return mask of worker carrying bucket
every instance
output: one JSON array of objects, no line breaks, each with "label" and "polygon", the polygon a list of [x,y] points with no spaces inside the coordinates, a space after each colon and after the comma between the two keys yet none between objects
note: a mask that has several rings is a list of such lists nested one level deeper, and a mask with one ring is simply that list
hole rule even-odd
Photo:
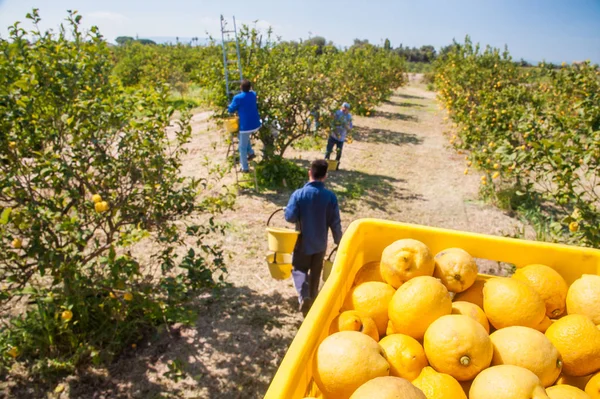
[{"label": "worker carrying bucket", "polygon": [[291,223],[295,223],[300,233],[295,245],[292,260],[292,275],[295,287],[299,297],[299,310],[306,315],[318,293],[320,278],[327,246],[328,230],[331,229],[335,245],[339,244],[342,236],[341,220],[337,198],[333,192],[325,188],[324,182],[327,176],[328,166],[326,160],[317,160],[312,162],[308,173],[309,181],[304,187],[295,191],[290,198],[285,211],[285,220]]},{"label": "worker carrying bucket", "polygon": [[342,151],[344,143],[348,134],[353,129],[352,116],[350,113],[350,103],[344,102],[341,108],[334,113],[333,124],[331,132],[326,146],[325,159],[329,160],[331,154],[335,145],[336,147],[337,153],[335,161],[329,161],[331,170],[335,170],[339,169],[339,163],[341,159]]}]

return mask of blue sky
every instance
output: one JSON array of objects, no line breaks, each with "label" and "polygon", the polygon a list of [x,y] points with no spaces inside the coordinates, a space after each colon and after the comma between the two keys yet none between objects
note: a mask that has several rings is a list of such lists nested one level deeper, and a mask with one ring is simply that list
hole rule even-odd
[{"label": "blue sky", "polygon": [[85,26],[97,25],[109,41],[120,35],[147,37],[158,36],[205,37],[207,31],[215,36],[219,31],[219,15],[234,16],[240,21],[247,23],[258,20],[257,27],[273,26],[275,33],[287,40],[308,37],[309,33],[323,36],[339,45],[350,45],[354,38],[368,39],[373,43],[381,43],[387,36],[395,47],[401,43],[411,46],[431,44],[437,48],[451,42],[453,38],[461,41],[468,33],[474,41],[502,48],[506,43],[515,59],[523,58],[530,61],[572,62],[588,59],[600,64],[600,0],[403,0],[378,1],[286,0],[211,0],[169,0],[105,0],[101,1],[71,0],[0,0],[0,36],[7,37],[7,27],[24,16],[33,7],[39,8],[42,15],[44,28],[55,28],[65,16],[67,8],[80,10]]}]

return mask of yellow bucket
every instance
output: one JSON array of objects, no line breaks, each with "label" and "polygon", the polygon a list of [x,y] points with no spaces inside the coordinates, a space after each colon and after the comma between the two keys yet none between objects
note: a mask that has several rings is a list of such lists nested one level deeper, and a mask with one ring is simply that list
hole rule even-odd
[{"label": "yellow bucket", "polygon": [[269,268],[270,273],[273,278],[277,280],[283,280],[287,279],[291,276],[292,266],[292,255],[288,253],[271,253],[266,256],[266,258]]},{"label": "yellow bucket", "polygon": [[322,275],[322,279],[324,283],[328,278],[331,273],[333,266],[333,262],[331,259],[333,253],[337,251],[337,245],[330,253],[328,258],[324,261]]},{"label": "yellow bucket", "polygon": [[338,165],[338,161],[336,160],[327,160],[328,166],[328,171],[332,171],[337,170]]},{"label": "yellow bucket", "polygon": [[238,131],[239,129],[239,121],[237,117],[232,117],[234,118],[230,118],[226,119],[224,123],[226,131],[229,133],[234,133]]},{"label": "yellow bucket", "polygon": [[268,247],[269,251],[280,253],[284,253],[289,254],[293,252],[300,232],[291,229],[271,227],[267,227],[268,243]]}]

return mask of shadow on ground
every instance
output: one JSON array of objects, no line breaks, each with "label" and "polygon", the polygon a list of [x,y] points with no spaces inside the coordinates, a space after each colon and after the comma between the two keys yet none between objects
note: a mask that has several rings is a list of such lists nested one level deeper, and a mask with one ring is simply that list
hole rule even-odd
[{"label": "shadow on ground", "polygon": [[[285,298],[279,293],[263,294],[244,286],[224,288],[216,293],[208,294],[197,300],[198,318],[196,324],[190,327],[173,326],[169,333],[163,331],[136,349],[124,354],[119,360],[105,369],[89,369],[67,379],[65,383],[69,398],[93,399],[124,398],[176,398],[185,397],[235,399],[263,397],[300,323],[295,298]],[[45,393],[34,387],[18,384],[10,397],[46,397]]]},{"label": "shadow on ground", "polygon": [[341,212],[353,214],[357,211],[357,207],[359,203],[368,208],[383,211],[387,211],[390,203],[420,201],[425,201],[421,195],[410,192],[404,187],[408,181],[402,179],[398,179],[383,175],[370,174],[358,171],[350,170],[344,170],[342,163],[342,167],[339,171],[332,172],[328,180],[328,187],[335,192],[339,202]]},{"label": "shadow on ground", "polygon": [[421,144],[423,141],[421,138],[414,134],[405,133],[382,129],[375,129],[367,127],[358,127],[358,126],[353,129],[352,137],[353,135],[354,140],[363,142],[383,144],[400,145],[410,144],[417,145]]},{"label": "shadow on ground", "polygon": [[392,96],[393,97],[391,98],[396,97],[408,99],[414,99],[425,100],[426,98],[421,96],[417,96],[405,94],[399,94],[397,93]]},{"label": "shadow on ground", "polygon": [[426,105],[414,103],[390,100],[386,100],[385,103],[388,104],[401,107],[408,107],[406,108],[417,107],[424,108],[427,106]]},{"label": "shadow on ground", "polygon": [[414,115],[409,115],[396,112],[376,111],[374,113],[375,118],[376,117],[381,117],[392,120],[400,120],[405,121],[418,122],[418,117]]}]

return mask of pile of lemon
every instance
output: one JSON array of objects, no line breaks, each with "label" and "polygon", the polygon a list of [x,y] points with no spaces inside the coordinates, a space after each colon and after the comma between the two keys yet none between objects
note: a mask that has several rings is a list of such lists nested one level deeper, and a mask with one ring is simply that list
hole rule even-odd
[{"label": "pile of lemon", "polygon": [[426,245],[413,239],[402,239],[385,248],[380,261],[364,265],[358,272],[341,310],[330,326],[329,335],[319,346],[314,358],[314,380],[325,399],[442,399],[533,399],[542,398],[561,399],[600,399],[600,325],[600,275],[584,275],[569,286],[560,274],[548,266],[536,264],[519,268],[511,278],[496,277],[485,280],[477,279],[478,269],[474,257],[460,248],[449,248],[434,256]]}]

